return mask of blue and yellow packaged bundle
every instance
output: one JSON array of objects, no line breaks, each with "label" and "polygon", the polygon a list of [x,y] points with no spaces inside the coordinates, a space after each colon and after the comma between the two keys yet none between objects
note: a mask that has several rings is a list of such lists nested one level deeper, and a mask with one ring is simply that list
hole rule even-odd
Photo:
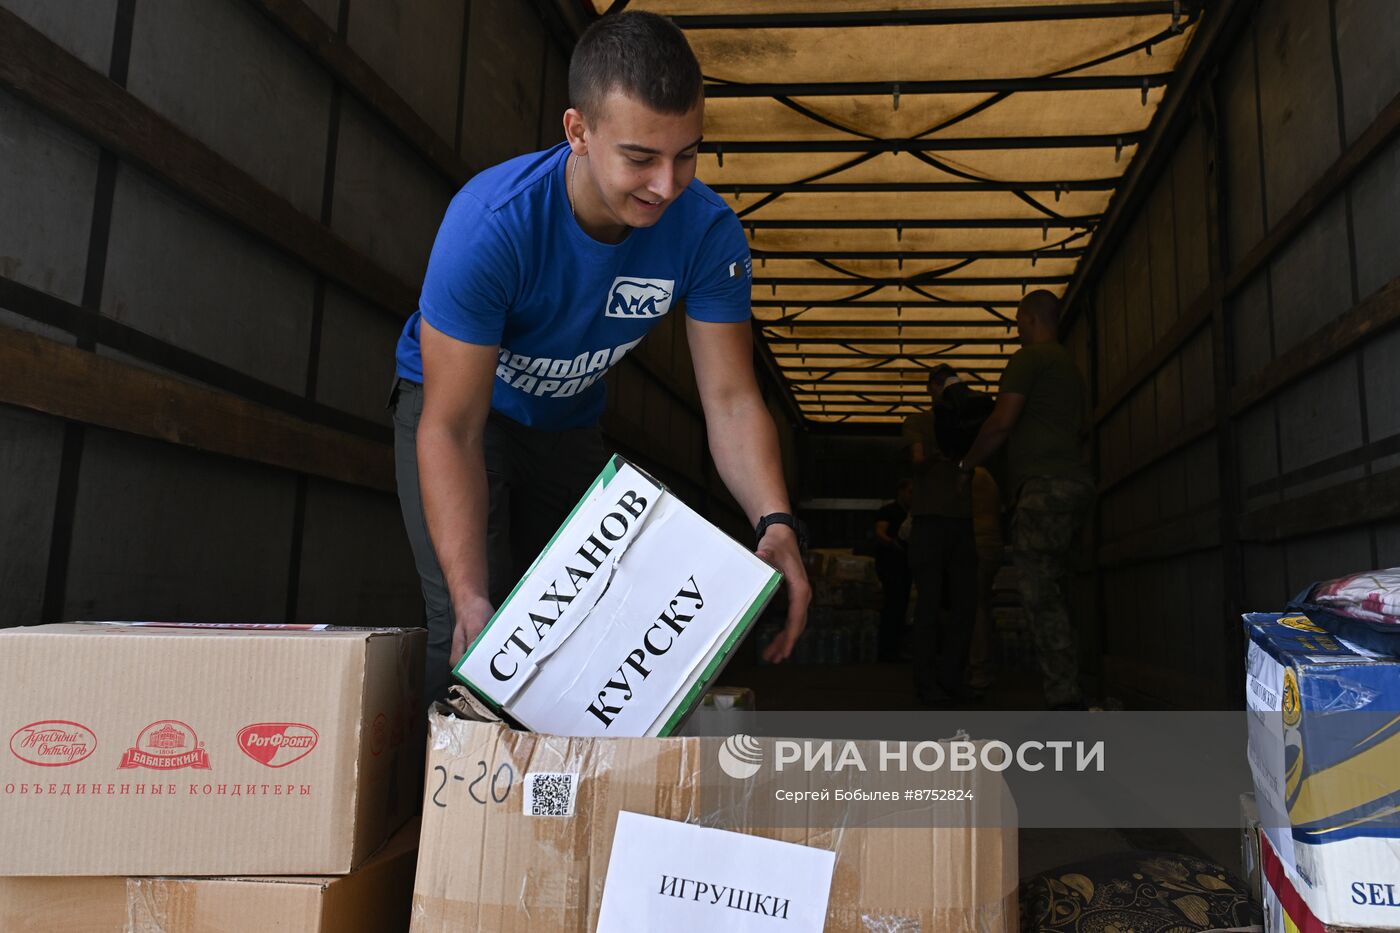
[{"label": "blue and yellow packaged bundle", "polygon": [[1330,634],[1304,614],[1252,613],[1243,617],[1248,638],[1246,702],[1250,711],[1249,754],[1263,830],[1309,907],[1323,923],[1400,930],[1400,659],[1379,655]]}]

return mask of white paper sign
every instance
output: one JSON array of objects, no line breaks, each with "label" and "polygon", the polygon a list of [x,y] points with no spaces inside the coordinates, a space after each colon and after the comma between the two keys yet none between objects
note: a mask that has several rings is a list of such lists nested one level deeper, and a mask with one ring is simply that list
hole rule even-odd
[{"label": "white paper sign", "polygon": [[776,585],[777,572],[630,465],[624,464],[609,481],[596,485],[458,665],[457,675],[532,731],[572,736],[642,736],[662,733],[681,708],[693,686],[722,652],[735,630]]},{"label": "white paper sign", "polygon": [[819,933],[823,930],[836,855],[832,851],[683,823],[625,811],[619,814],[605,883],[597,933],[712,933],[718,929],[731,933]]}]

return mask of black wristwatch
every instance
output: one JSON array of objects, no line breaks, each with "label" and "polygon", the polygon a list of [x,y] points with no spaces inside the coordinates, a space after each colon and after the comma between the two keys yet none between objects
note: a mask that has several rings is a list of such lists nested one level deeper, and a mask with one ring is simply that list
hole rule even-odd
[{"label": "black wristwatch", "polygon": [[763,538],[766,531],[771,525],[778,524],[785,525],[793,529],[796,535],[800,551],[805,553],[807,549],[807,529],[804,522],[792,515],[787,513],[776,512],[762,516],[755,528],[755,536],[756,546]]}]

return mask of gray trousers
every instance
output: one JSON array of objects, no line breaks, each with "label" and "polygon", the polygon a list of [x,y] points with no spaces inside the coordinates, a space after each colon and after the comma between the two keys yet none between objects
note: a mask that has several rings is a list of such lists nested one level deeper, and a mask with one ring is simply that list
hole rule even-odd
[{"label": "gray trousers", "polygon": [[[603,467],[607,455],[597,426],[553,432],[527,427],[493,412],[486,423],[484,442],[489,501],[487,548],[490,599],[495,606],[503,601]],[[455,620],[448,590],[429,535],[422,508],[416,450],[416,434],[423,407],[422,385],[400,378],[389,401],[393,411],[396,480],[401,510],[422,588],[428,634],[424,696],[429,703],[444,696],[452,681],[449,657]]]}]

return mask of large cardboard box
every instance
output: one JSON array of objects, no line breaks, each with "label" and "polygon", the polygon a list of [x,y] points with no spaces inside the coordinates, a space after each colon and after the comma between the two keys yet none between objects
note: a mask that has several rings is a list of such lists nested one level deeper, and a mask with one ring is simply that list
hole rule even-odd
[{"label": "large cardboard box", "polygon": [[319,631],[286,628],[77,623],[0,631],[0,715],[9,749],[0,758],[0,875],[108,875],[342,874],[363,861],[418,809],[422,767],[421,688],[425,632],[415,629],[335,629]]},{"label": "large cardboard box", "polygon": [[711,525],[661,485],[620,457],[614,457],[462,658],[455,673],[488,703],[531,730],[558,734],[639,736],[674,734],[778,587],[781,576],[747,549]]},{"label": "large cardboard box", "polygon": [[0,929],[8,933],[268,933],[404,933],[408,930],[419,827],[413,820],[373,857],[349,875],[221,878],[23,877],[0,878]]},{"label": "large cardboard box", "polygon": [[1371,929],[1400,929],[1400,660],[1372,656],[1328,634],[1303,614],[1246,614],[1249,727],[1249,755],[1261,828],[1273,853],[1313,915],[1323,924]]},{"label": "large cardboard box", "polygon": [[[489,930],[495,933],[588,933],[597,925],[619,814],[623,811],[700,824],[707,821],[700,776],[707,763],[714,764],[721,741],[687,737],[657,738],[566,737],[514,731],[479,708],[463,719],[440,708],[429,717],[430,740],[423,827],[415,888],[412,933],[454,933],[461,930]],[[754,795],[726,813],[748,824],[720,827],[835,851],[825,930],[829,933],[868,933],[873,930],[907,933],[991,933],[1017,930],[1017,830],[1014,824],[952,828],[793,826],[771,820],[771,800]],[[763,890],[760,880],[743,877],[735,882]],[[713,878],[724,877],[725,866],[717,864]]]}]

